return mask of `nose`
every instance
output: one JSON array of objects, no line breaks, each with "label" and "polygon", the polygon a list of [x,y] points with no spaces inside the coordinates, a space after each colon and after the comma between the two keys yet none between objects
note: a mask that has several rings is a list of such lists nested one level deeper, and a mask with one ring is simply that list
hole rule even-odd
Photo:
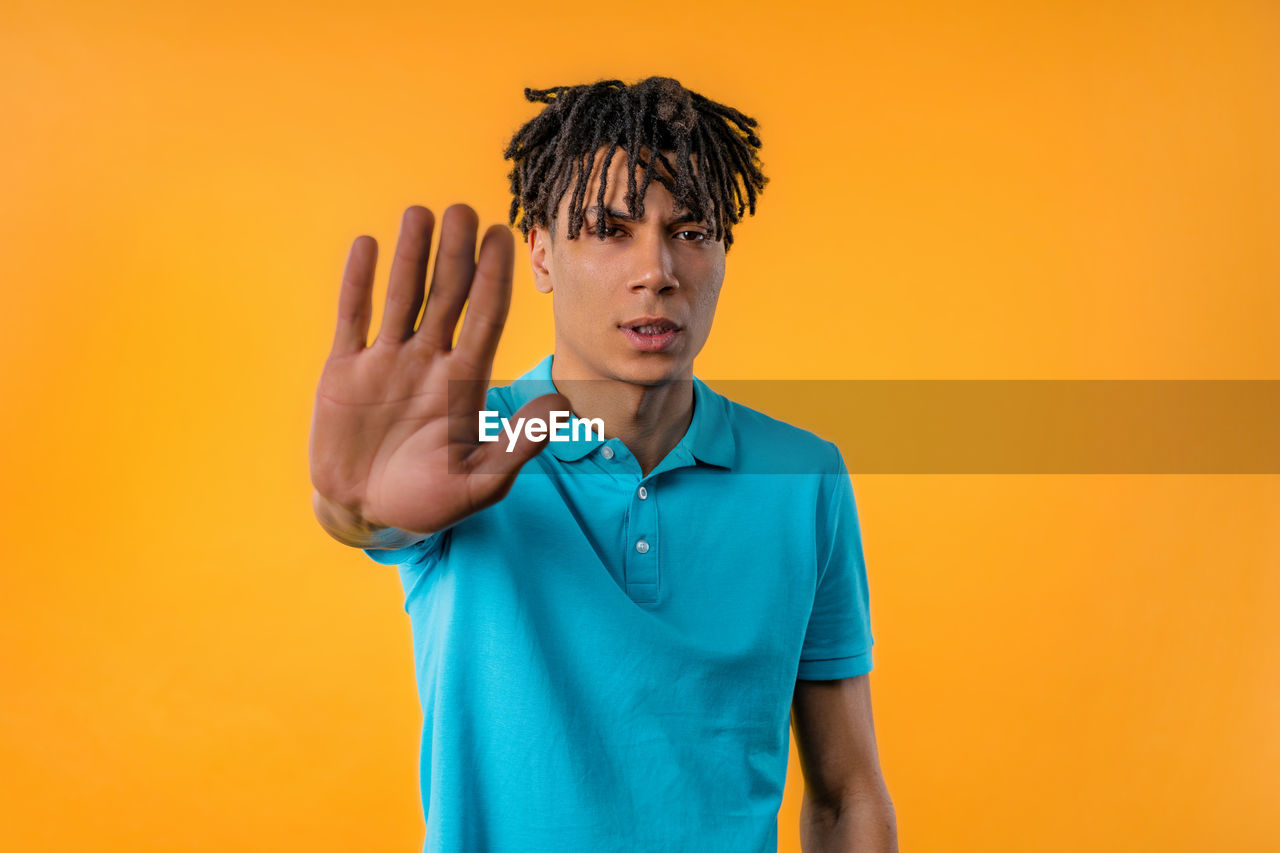
[{"label": "nose", "polygon": [[675,274],[672,255],[664,234],[655,229],[636,237],[633,246],[628,288],[634,293],[647,289],[656,294],[664,294],[679,288],[679,282]]}]

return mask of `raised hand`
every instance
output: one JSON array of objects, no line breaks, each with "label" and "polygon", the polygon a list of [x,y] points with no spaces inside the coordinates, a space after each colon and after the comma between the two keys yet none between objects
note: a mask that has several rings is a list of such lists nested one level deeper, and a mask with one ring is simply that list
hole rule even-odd
[{"label": "raised hand", "polygon": [[[377,245],[373,237],[359,236],[352,245],[341,287],[337,325],[331,350],[318,385],[310,441],[310,474],[318,495],[358,517],[370,528],[392,527],[424,535],[441,530],[506,496],[521,466],[542,450],[546,440],[535,442],[522,435],[509,453],[504,442],[478,442],[478,421],[511,298],[515,240],[507,227],[495,224],[485,231],[476,262],[477,214],[462,204],[449,207],[443,215],[440,243],[421,324],[414,326],[423,301],[434,216],[429,209],[415,205],[405,211],[392,265],[381,330],[372,345],[366,345],[370,325]],[[516,416],[547,418],[552,409],[569,410],[568,399],[556,393],[530,400]],[[467,298],[470,303],[455,347],[452,342]]]}]

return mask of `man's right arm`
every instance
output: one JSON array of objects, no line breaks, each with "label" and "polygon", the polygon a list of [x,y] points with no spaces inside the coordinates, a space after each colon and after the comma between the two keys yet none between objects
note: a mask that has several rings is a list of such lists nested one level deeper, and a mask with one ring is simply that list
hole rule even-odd
[{"label": "man's right arm", "polygon": [[[522,466],[547,445],[523,434],[511,449],[480,441],[477,432],[459,431],[461,424],[474,425],[487,402],[487,382],[510,305],[514,257],[514,238],[504,225],[488,228],[476,256],[477,215],[467,205],[453,205],[446,211],[428,300],[426,280],[434,217],[428,209],[413,205],[405,211],[389,278],[381,329],[371,345],[369,340],[377,243],[362,235],[352,245],[339,296],[339,311],[332,346],[319,379],[308,452],[315,514],[326,531],[341,543],[365,549],[392,550],[411,546],[504,498]],[[567,397],[553,392],[528,401],[514,416],[546,419],[552,410],[569,408]]]},{"label": "man's right arm", "polygon": [[394,549],[407,547],[426,538],[424,534],[369,523],[359,514],[328,499],[315,490],[313,494],[313,505],[318,522],[336,540],[350,546],[365,549]]}]

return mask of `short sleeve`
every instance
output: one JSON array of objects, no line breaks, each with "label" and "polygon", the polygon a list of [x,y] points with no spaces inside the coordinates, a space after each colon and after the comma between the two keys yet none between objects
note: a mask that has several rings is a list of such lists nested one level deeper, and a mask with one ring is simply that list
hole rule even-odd
[{"label": "short sleeve", "polygon": [[426,566],[441,552],[448,529],[430,535],[414,544],[395,549],[361,549],[374,561],[386,565],[409,566]]},{"label": "short sleeve", "polygon": [[832,444],[834,467],[823,475],[826,481],[821,493],[826,496],[826,508],[819,507],[818,542],[818,579],[814,603],[802,649],[797,678],[804,680],[833,680],[861,675],[872,670],[872,638],[869,614],[869,593],[860,528],[851,480],[838,447]]},{"label": "short sleeve", "polygon": [[374,561],[382,564],[398,566],[401,584],[405,594],[404,609],[409,612],[410,601],[423,580],[430,574],[430,570],[443,559],[453,527],[433,534],[414,544],[399,549],[361,549]]}]

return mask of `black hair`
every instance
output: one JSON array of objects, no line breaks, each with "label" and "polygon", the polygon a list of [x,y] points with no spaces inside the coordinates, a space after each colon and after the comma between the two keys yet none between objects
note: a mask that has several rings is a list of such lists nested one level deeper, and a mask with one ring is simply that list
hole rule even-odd
[{"label": "black hair", "polygon": [[[688,89],[672,78],[654,76],[631,85],[613,79],[590,84],[523,90],[528,101],[548,105],[514,134],[503,156],[515,163],[509,175],[512,195],[509,224],[518,225],[526,240],[532,226],[553,228],[561,198],[571,190],[567,238],[574,239],[583,224],[586,186],[600,147],[609,146],[602,163],[596,203],[603,207],[609,164],[619,147],[627,153],[628,181],[626,200],[629,216],[643,218],[643,199],[651,179],[658,179],[688,211],[714,229],[714,240],[724,239],[726,252],[732,243],[732,226],[742,220],[744,210],[755,213],[757,196],[766,183],[757,152],[762,143],[755,133],[756,120]],[[607,231],[604,215],[594,223],[597,236],[603,240]],[[637,186],[637,165],[644,169]],[[665,154],[674,151],[674,164]],[[692,158],[697,157],[699,165],[695,171]]]}]

